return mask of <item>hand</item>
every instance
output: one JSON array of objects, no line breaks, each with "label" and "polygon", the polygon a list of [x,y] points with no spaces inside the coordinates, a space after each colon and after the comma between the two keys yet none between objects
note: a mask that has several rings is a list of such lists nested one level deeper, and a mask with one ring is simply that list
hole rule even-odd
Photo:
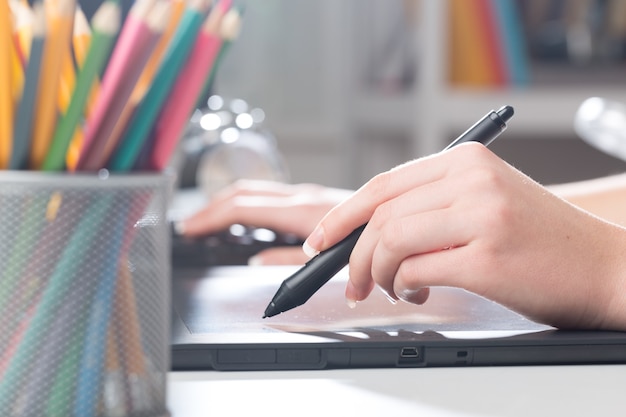
[{"label": "hand", "polygon": [[[188,236],[197,236],[217,232],[237,223],[245,225],[268,228],[280,233],[291,233],[303,239],[308,235],[323,216],[333,207],[350,195],[352,191],[312,184],[303,184],[293,185],[270,181],[241,180],[219,192],[207,206],[179,224],[182,233]],[[254,257],[252,262],[256,264],[303,264],[308,259],[299,247],[291,248],[273,248],[261,252]]]},{"label": "hand", "polygon": [[407,163],[375,177],[325,216],[304,244],[313,251],[321,251],[336,243],[361,224],[368,223],[351,255],[346,297],[350,305],[365,299],[376,284],[391,298],[417,303],[426,302],[429,286],[451,286],[463,288],[500,303],[537,321],[561,327],[626,329],[626,298],[623,294],[626,287],[626,231],[616,225],[603,221],[557,197],[503,161],[481,144],[467,143],[441,153]]}]

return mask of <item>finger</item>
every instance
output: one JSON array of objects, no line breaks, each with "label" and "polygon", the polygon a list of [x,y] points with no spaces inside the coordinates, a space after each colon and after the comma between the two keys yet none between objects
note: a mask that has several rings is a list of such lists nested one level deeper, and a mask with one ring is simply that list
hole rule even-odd
[{"label": "finger", "polygon": [[[464,216],[455,216],[450,208],[459,194],[459,187],[465,187],[463,178],[452,178],[423,185],[385,203],[377,208],[369,223],[354,249],[350,265],[356,294],[366,293],[357,289],[370,287],[368,281],[373,279],[389,297],[395,299],[391,283],[398,265],[403,259],[416,253],[435,251],[447,246],[464,244],[469,236],[454,236],[457,229],[467,226],[463,223],[458,223]],[[445,217],[451,217],[452,223]]]},{"label": "finger", "polygon": [[467,245],[475,234],[474,229],[475,223],[471,222],[459,215],[457,210],[453,208],[444,209],[427,212],[388,221],[384,228],[380,232],[380,237],[377,241],[372,253],[370,274],[373,280],[387,293],[393,298],[399,298],[394,289],[394,279],[399,268],[405,259],[412,256],[436,252],[446,248],[461,247]]},{"label": "finger", "polygon": [[215,195],[212,200],[212,202],[227,200],[239,196],[272,196],[276,197],[281,196],[287,196],[293,193],[293,185],[274,181],[260,180],[241,179],[219,191]]},{"label": "finger", "polygon": [[321,221],[318,226],[307,240],[307,245],[316,251],[320,251],[328,248],[349,234],[352,230],[369,221],[378,206],[410,190],[442,179],[451,172],[461,172],[473,165],[480,164],[482,159],[495,157],[483,145],[475,143],[467,143],[458,146],[448,151],[433,155],[406,163],[375,177],[358,190],[350,197],[332,209]]},{"label": "finger", "polygon": [[425,303],[429,297],[430,293],[430,287],[425,287],[413,290],[407,290],[399,294],[399,299],[405,302],[420,305]]},{"label": "finger", "polygon": [[408,257],[404,259],[397,270],[393,280],[393,291],[401,300],[413,301],[416,297],[420,297],[416,293],[425,288],[441,286],[456,287],[462,288],[480,295],[485,295],[489,287],[487,274],[482,268],[478,250],[470,245]]},{"label": "finger", "polygon": [[278,232],[295,233],[299,236],[304,236],[310,229],[300,230],[301,223],[297,210],[293,210],[292,200],[281,197],[257,196],[238,196],[230,199],[211,204],[181,222],[182,232],[186,235],[193,236],[211,233],[224,229],[235,223],[243,224],[249,226],[269,228]]},{"label": "finger", "polygon": [[367,298],[373,289],[374,287],[374,281],[370,280],[366,282],[366,286],[358,287],[360,288],[355,287],[351,280],[348,280],[345,291],[345,296],[347,304],[351,307],[354,307],[358,301],[361,301]]},{"label": "finger", "polygon": [[249,265],[303,265],[309,258],[304,254],[300,248],[287,248],[281,247],[279,248],[274,248],[263,250],[252,257],[249,261]]}]

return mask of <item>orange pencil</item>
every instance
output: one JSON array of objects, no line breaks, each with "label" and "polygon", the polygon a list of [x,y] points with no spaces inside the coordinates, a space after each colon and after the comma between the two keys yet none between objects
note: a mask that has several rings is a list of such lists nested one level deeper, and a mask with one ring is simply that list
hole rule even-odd
[{"label": "orange pencil", "polygon": [[35,122],[32,140],[32,146],[29,161],[30,168],[38,169],[43,162],[53,135],[57,120],[57,109],[55,103],[57,96],[64,56],[69,53],[69,48],[71,37],[76,0],[56,0],[50,2],[48,34],[44,50],[38,95],[36,101]]},{"label": "orange pencil", "polygon": [[22,94],[24,83],[24,61],[21,57],[21,54],[17,37],[12,34],[12,38],[10,46],[10,58],[12,69],[11,68],[12,88],[13,100],[14,104],[18,102]]},{"label": "orange pencil", "polygon": [[57,100],[58,110],[61,115],[66,113],[70,103],[76,81],[76,75],[74,65],[71,55],[72,54],[66,53],[62,59],[61,74],[59,81],[59,86]]},{"label": "orange pencil", "polygon": [[12,94],[12,71],[11,60],[12,30],[11,13],[7,1],[0,1],[0,169],[6,169],[10,160],[13,135],[14,102]]}]

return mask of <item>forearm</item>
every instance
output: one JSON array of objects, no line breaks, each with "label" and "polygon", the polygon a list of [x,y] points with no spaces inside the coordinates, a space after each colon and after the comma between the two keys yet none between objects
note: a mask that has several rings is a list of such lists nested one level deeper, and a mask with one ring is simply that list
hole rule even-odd
[{"label": "forearm", "polygon": [[601,178],[558,185],[548,186],[548,189],[573,204],[606,220],[626,227],[626,174],[620,174]]}]

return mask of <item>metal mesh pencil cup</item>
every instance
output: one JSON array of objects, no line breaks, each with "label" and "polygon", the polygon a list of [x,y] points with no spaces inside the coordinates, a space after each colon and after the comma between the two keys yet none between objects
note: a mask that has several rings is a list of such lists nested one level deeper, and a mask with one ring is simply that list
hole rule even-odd
[{"label": "metal mesh pencil cup", "polygon": [[130,175],[102,177],[90,175],[46,174],[38,172],[0,171],[0,417],[74,416],[97,417],[118,416],[141,417],[166,416],[166,383],[169,366],[169,238],[166,219],[167,198],[171,181],[164,175]]}]

